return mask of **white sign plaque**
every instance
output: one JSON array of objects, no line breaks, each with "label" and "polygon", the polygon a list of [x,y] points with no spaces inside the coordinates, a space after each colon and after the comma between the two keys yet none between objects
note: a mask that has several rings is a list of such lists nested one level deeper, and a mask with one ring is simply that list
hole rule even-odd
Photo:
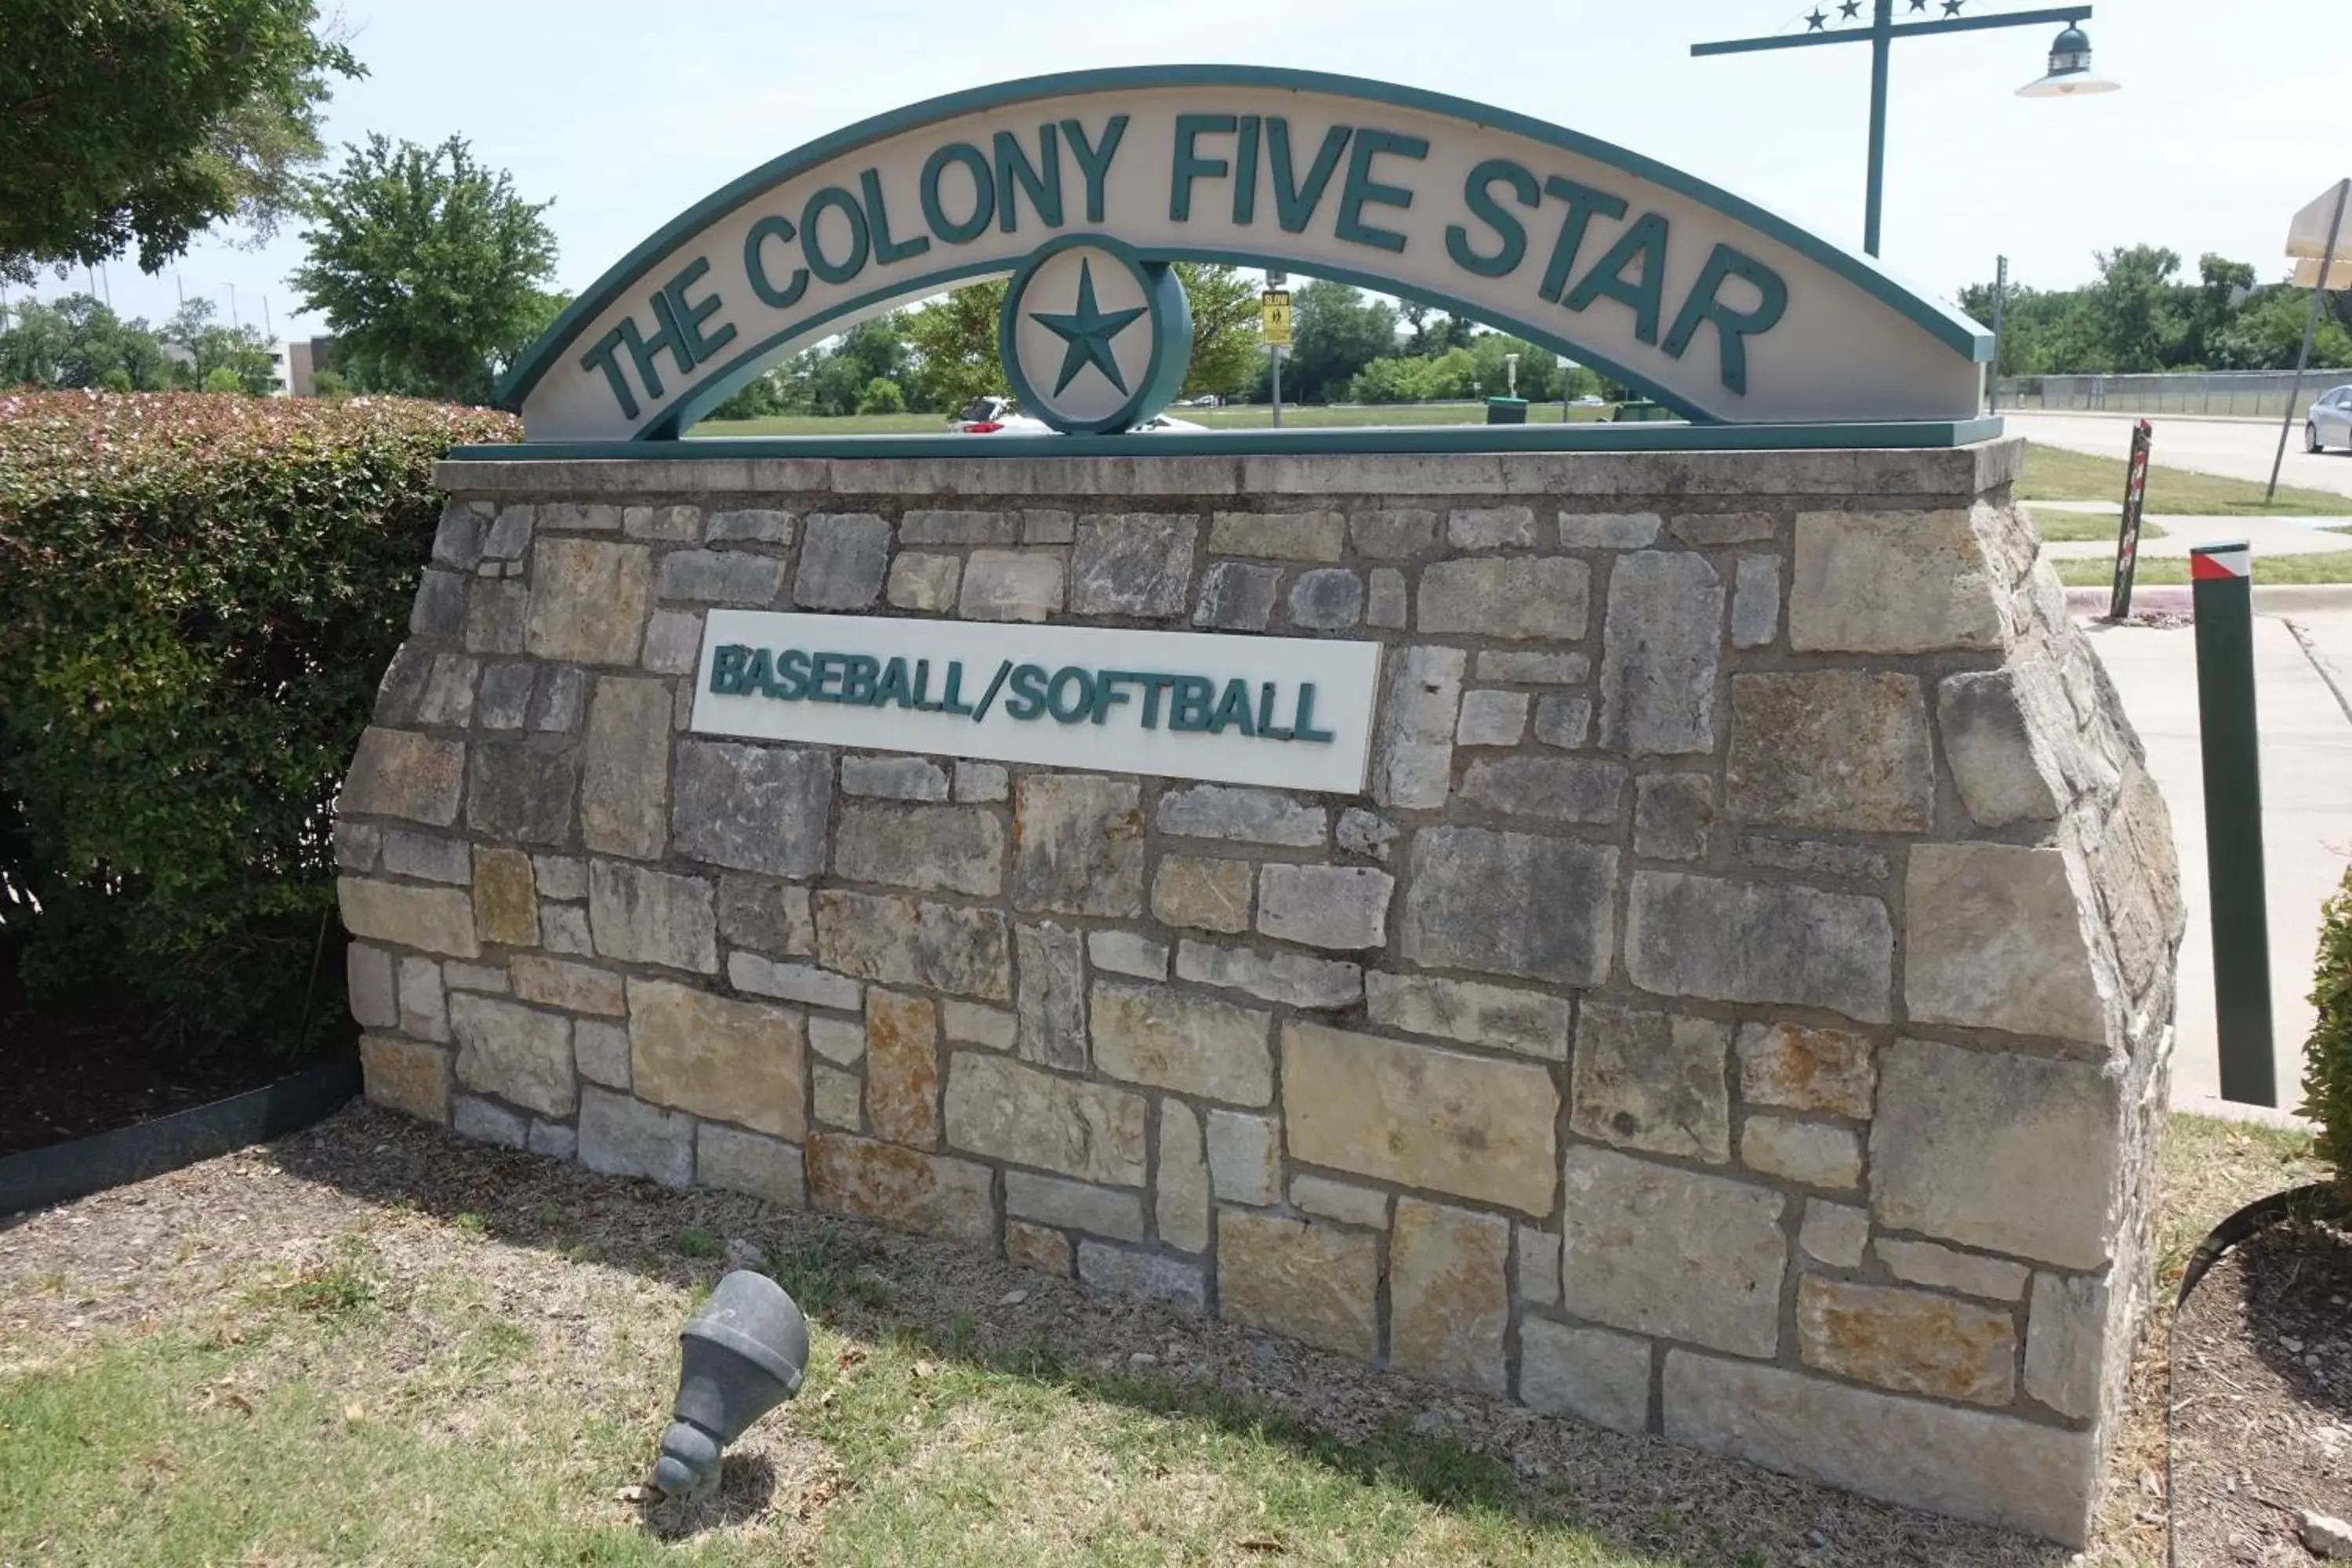
[{"label": "white sign plaque", "polygon": [[691,727],[697,732],[1354,795],[1364,790],[1381,665],[1381,643],[719,609],[708,616]]}]

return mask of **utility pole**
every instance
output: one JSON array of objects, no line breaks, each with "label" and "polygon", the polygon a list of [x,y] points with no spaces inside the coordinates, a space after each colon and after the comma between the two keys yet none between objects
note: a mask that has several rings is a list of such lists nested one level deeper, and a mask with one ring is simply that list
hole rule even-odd
[{"label": "utility pole", "polygon": [[236,286],[232,280],[224,280],[229,291],[232,317],[233,329],[241,332],[241,320],[239,316],[236,304]]},{"label": "utility pole", "polygon": [[1988,412],[1998,412],[1999,382],[2001,372],[2001,351],[2003,340],[2003,324],[2008,272],[2007,258],[2003,255],[1998,257],[1993,304],[1993,321],[1994,354],[1988,384]]},{"label": "utility pole", "polygon": [[[1868,43],[1873,50],[1864,244],[1866,255],[1879,255],[1892,44],[1896,40],[1936,35],[2056,23],[2066,26],[2051,55],[2051,75],[2020,90],[2026,97],[2112,90],[2115,84],[2098,80],[2090,75],[2088,41],[2074,26],[2094,14],[2090,5],[2074,5],[1988,16],[1964,17],[1958,14],[1968,0],[1941,0],[1942,19],[1897,24],[1894,19],[1895,0],[1867,0],[1873,10],[1869,24],[1827,29],[1828,15],[1818,5],[1807,18],[1808,30],[1798,34],[1718,41],[1692,46],[1694,57],[1774,50],[1846,43]],[[1857,23],[1864,0],[1834,0],[1842,17]],[[1931,0],[1908,0],[1909,13],[1926,13]]]}]

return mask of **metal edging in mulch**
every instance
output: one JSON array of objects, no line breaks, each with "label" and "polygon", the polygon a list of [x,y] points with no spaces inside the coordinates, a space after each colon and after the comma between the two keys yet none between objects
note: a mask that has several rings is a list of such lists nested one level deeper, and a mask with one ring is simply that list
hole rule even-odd
[{"label": "metal edging in mulch", "polygon": [[350,1060],[312,1068],[250,1091],[117,1130],[0,1158],[0,1216],[70,1200],[163,1173],[308,1127],[335,1111],[361,1093],[362,1075],[358,1062]]},{"label": "metal edging in mulch", "polygon": [[[2312,1184],[2276,1193],[2242,1207],[2212,1228],[2188,1260],[2176,1295],[2172,1330],[2175,1333],[2187,1299],[2208,1273],[2230,1250],[2275,1225],[2298,1215],[2338,1212],[2334,1189],[2327,1184]],[[2177,1563],[2174,1509],[2175,1385],[2178,1360],[2168,1347],[2165,1397],[2165,1459],[2166,1542],[2168,1564]]]}]

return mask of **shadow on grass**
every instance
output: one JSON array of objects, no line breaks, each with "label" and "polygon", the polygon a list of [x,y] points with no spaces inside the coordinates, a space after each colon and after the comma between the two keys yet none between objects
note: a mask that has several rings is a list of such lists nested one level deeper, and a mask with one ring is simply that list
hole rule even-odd
[{"label": "shadow on grass", "polygon": [[708,1531],[724,1529],[759,1517],[772,1507],[778,1483],[774,1466],[765,1456],[731,1454],[723,1457],[719,1490],[700,1503],[655,1497],[638,1505],[639,1526],[648,1534],[665,1542],[681,1542]]},{"label": "shadow on grass", "polygon": [[[1281,1352],[1257,1332],[1158,1303],[1112,1297],[976,1256],[970,1248],[722,1193],[603,1177],[547,1159],[468,1142],[362,1104],[272,1148],[281,1169],[374,1204],[434,1215],[469,1233],[706,1291],[729,1267],[712,1239],[747,1238],[765,1249],[761,1266],[790,1291],[812,1321],[835,1331],[1157,1416],[1194,1422],[1284,1449],[1365,1486],[1394,1487],[1456,1514],[1515,1516],[1544,1530],[1578,1531],[1627,1563],[1757,1568],[1781,1563],[1927,1563],[2034,1568],[2068,1560],[2057,1547],[1835,1493],[1750,1468],[1370,1370],[1300,1346]],[[1183,1377],[1124,1370],[1133,1351],[1198,1341],[1193,1370]],[[776,1479],[730,1476],[718,1503],[757,1511]],[[648,1531],[706,1530],[719,1521],[656,1510],[644,1517]],[[1281,1402],[1311,1384],[1318,1424]],[[1057,1318],[1053,1333],[1040,1331],[1038,1308]],[[1586,1561],[1576,1542],[1561,1540],[1568,1561]],[[1278,1365],[1307,1370],[1285,1385]]]}]

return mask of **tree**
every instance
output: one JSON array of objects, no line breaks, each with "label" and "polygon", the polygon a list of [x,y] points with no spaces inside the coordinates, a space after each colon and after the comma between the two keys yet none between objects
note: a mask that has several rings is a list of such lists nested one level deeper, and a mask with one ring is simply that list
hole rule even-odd
[{"label": "tree", "polygon": [[1192,397],[1210,393],[1229,396],[1245,393],[1261,368],[1265,354],[1258,341],[1259,289],[1256,283],[1235,268],[1223,264],[1178,262],[1173,266],[1185,289],[1193,320],[1193,347],[1189,368],[1179,395]]},{"label": "tree", "polygon": [[278,382],[268,345],[257,330],[249,326],[229,327],[216,322],[212,301],[200,298],[185,301],[158,333],[163,342],[182,351],[175,379],[205,390],[224,390],[212,384],[215,376],[226,373],[236,384],[226,390],[239,390],[258,395],[272,392]]},{"label": "tree", "polygon": [[28,281],[40,265],[96,265],[136,246],[142,268],[153,273],[186,249],[193,234],[233,216],[265,238],[298,196],[298,172],[320,155],[316,113],[332,76],[360,77],[365,70],[338,39],[318,35],[315,0],[0,0],[0,279]]},{"label": "tree", "polygon": [[1451,314],[1439,314],[1433,322],[1430,319],[1433,308],[1416,301],[1401,300],[1398,310],[1409,331],[1402,351],[1407,356],[1435,356],[1452,348],[1470,346],[1475,330],[1468,320]]},{"label": "tree", "polygon": [[1350,284],[1315,279],[1294,291],[1294,345],[1285,363],[1285,397],[1297,403],[1328,402],[1344,395],[1352,378],[1374,359],[1395,353],[1397,313],[1390,304],[1368,300]]},{"label": "tree", "polygon": [[17,307],[0,336],[0,386],[19,385],[52,388],[103,387],[125,391],[163,389],[173,384],[173,368],[158,338],[142,319],[122,321],[93,296],[69,295],[48,306],[35,302]]},{"label": "tree", "polygon": [[885,377],[876,377],[869,382],[861,393],[856,412],[860,415],[878,415],[901,414],[907,412],[907,400],[898,384]]},{"label": "tree", "polygon": [[1005,392],[1007,383],[999,359],[998,325],[1008,286],[1004,279],[992,279],[958,289],[904,315],[904,339],[919,363],[913,375],[924,401],[935,407],[958,410],[977,396]]},{"label": "tree", "polygon": [[309,259],[289,278],[306,309],[325,314],[349,375],[371,390],[403,392],[475,403],[488,402],[497,377],[546,326],[551,298],[537,286],[553,270],[555,242],[541,216],[551,203],[530,204],[516,195],[509,174],[478,164],[463,137],[453,137],[433,149],[372,134],[365,148],[351,145],[341,171],[309,183]]}]

